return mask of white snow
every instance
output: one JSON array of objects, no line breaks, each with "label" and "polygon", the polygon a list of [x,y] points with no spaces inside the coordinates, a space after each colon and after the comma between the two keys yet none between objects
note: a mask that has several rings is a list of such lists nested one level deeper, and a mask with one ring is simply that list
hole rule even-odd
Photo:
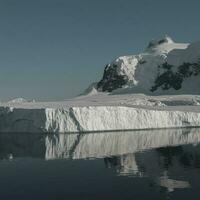
[{"label": "white snow", "polygon": [[81,95],[89,95],[87,96],[92,95],[93,95],[98,93],[97,88],[97,83],[95,82],[91,84]]},{"label": "white snow", "polygon": [[9,101],[7,102],[10,103],[24,103],[31,102],[35,102],[34,98],[33,100],[28,100],[24,98],[20,97],[21,98],[16,98]]}]

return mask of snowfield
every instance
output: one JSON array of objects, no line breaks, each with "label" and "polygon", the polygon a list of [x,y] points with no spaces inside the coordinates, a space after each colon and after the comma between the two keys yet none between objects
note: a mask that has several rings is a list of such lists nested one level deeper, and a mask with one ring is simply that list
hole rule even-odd
[{"label": "snowfield", "polygon": [[63,102],[42,102],[2,103],[0,109],[0,131],[3,132],[91,132],[102,131],[125,130],[148,129],[163,128],[186,127],[196,127],[200,126],[200,96],[189,95],[167,96],[148,96],[140,94],[112,95],[101,93],[96,93],[98,94],[82,96]]}]

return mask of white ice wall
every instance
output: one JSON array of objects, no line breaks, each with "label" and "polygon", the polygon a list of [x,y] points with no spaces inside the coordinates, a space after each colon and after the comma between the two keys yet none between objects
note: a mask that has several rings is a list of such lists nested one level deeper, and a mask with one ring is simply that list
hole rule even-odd
[{"label": "white ice wall", "polygon": [[200,126],[200,113],[192,111],[175,111],[150,109],[138,108],[122,106],[88,106],[86,107],[80,107],[62,108],[58,109],[54,108],[32,109],[24,108],[25,109],[2,107],[0,109],[0,131],[10,132],[8,131],[17,132],[66,132],[103,131],[120,130],[143,129],[178,127],[193,127]]}]

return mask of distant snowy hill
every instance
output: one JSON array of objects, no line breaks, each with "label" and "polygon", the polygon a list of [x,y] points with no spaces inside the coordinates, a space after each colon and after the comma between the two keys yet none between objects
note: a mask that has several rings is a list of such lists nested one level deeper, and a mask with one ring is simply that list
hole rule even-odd
[{"label": "distant snowy hill", "polygon": [[34,98],[33,100],[28,100],[24,98],[19,97],[21,98],[16,98],[9,101],[7,103],[11,104],[14,103],[18,103],[18,104],[22,103],[35,102]]},{"label": "distant snowy hill", "polygon": [[175,94],[200,94],[200,87],[199,89],[200,81],[200,42],[190,44],[182,43],[177,43],[173,41],[170,37],[166,36],[158,40],[152,40],[149,44],[146,50],[142,53],[137,55],[123,56],[118,58],[109,64],[105,67],[102,79],[97,83],[96,88],[98,91],[107,92],[112,92],[113,94],[130,93],[142,93],[150,95]]}]

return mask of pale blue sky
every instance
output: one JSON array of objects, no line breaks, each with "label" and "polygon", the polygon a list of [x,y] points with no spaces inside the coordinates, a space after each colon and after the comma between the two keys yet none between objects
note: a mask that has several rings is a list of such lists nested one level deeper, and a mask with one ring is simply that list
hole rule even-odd
[{"label": "pale blue sky", "polygon": [[149,40],[168,34],[175,40],[181,42],[188,42],[200,40],[200,28],[199,24],[200,14],[200,0],[88,0],[0,0],[0,100],[5,100],[17,97],[24,97],[30,99],[34,98],[38,100],[60,100],[68,98],[80,93],[92,82],[100,79],[105,65],[113,59],[121,55],[132,54],[142,51],[146,47]]}]

